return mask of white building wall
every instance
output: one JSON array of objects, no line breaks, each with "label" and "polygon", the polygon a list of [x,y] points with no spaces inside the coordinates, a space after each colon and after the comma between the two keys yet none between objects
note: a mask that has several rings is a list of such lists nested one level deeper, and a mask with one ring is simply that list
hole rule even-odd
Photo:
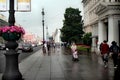
[{"label": "white building wall", "polygon": [[61,43],[60,34],[60,30],[57,30],[56,33],[56,35],[54,36],[55,40],[54,38],[55,43]]},{"label": "white building wall", "polygon": [[[82,1],[84,5],[83,9],[84,11],[84,27],[88,30],[84,30],[87,31],[89,30],[90,32],[90,28],[87,28],[91,26],[91,29],[93,30],[91,30],[93,38],[92,40],[92,44],[93,48],[96,44],[95,43],[95,42],[97,38],[93,37],[97,35],[98,37],[98,45],[97,43],[98,47],[96,48],[98,48],[100,43],[104,40],[106,40],[108,39],[109,46],[114,39],[118,44],[120,40],[119,40],[120,38],[119,37],[120,33],[119,35],[118,21],[120,20],[120,6],[119,8],[120,3],[115,1],[116,0],[110,0],[112,1],[108,0],[84,0]],[[108,31],[107,29],[108,27]],[[95,26],[96,25],[98,26]],[[93,49],[94,51],[94,48]]]}]

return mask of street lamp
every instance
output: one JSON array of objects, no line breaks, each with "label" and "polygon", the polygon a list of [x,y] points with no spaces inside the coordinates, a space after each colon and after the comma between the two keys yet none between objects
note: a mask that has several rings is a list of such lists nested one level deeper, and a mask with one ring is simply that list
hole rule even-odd
[{"label": "street lamp", "polygon": [[[6,63],[5,72],[3,73],[2,80],[23,80],[22,77],[22,76],[19,70],[18,65],[18,58],[19,52],[18,54],[16,50],[14,50],[18,47],[18,43],[15,41],[7,41],[6,45],[5,43],[6,48],[8,48],[8,49],[5,54],[6,59]],[[14,5],[14,0],[8,0],[10,1],[9,4],[9,18],[8,23],[9,21],[9,26],[14,26],[15,20],[14,12],[15,14]]]},{"label": "street lamp", "polygon": [[44,47],[45,42],[44,35],[44,17],[45,13],[44,12],[44,7],[42,10],[42,20],[43,32],[43,53],[47,52],[45,50],[45,45]]}]

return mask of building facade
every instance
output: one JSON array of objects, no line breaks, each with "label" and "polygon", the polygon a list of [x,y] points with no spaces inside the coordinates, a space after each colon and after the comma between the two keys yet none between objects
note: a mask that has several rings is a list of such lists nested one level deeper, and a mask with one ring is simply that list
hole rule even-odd
[{"label": "building facade", "polygon": [[[6,19],[6,17],[2,14],[0,14],[0,27],[7,25],[9,25],[9,24]],[[3,43],[4,41],[2,37],[0,37],[0,43]]]},{"label": "building facade", "polygon": [[0,26],[10,25],[9,24],[7,21],[6,18],[3,14],[0,14]]},{"label": "building facade", "polygon": [[53,35],[53,39],[55,43],[61,43],[60,34],[60,30],[58,29],[56,29]]},{"label": "building facade", "polygon": [[92,32],[92,51],[94,51],[98,50],[98,48],[100,44],[103,40],[107,40],[109,45],[110,45],[112,41],[116,41],[120,47],[120,0],[83,0],[82,3],[83,3],[84,17],[84,31],[87,32]]}]

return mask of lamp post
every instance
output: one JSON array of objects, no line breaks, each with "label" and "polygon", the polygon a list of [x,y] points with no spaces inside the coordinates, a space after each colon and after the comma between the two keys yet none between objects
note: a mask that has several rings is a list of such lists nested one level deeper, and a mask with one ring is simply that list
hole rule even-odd
[{"label": "lamp post", "polygon": [[45,13],[44,12],[44,7],[42,10],[42,20],[43,32],[43,53],[45,53],[46,52],[44,44],[45,44],[44,33],[44,17]]},{"label": "lamp post", "polygon": [[[5,54],[6,60],[6,65],[5,70],[2,77],[2,80],[23,80],[22,77],[22,76],[19,70],[18,62],[18,58],[19,52],[18,54],[16,50],[14,50],[18,47],[18,43],[15,41],[7,41],[6,45],[5,43],[6,48],[8,48],[8,51],[7,49]],[[15,21],[14,12],[15,14],[14,5],[14,0],[8,0],[10,1],[9,4],[9,18],[8,23],[9,21],[9,26],[14,26]]]},{"label": "lamp post", "polygon": [[9,26],[14,26],[15,20],[14,12],[15,14],[14,5],[14,0],[10,0],[9,5],[9,16],[8,23],[9,21]]}]

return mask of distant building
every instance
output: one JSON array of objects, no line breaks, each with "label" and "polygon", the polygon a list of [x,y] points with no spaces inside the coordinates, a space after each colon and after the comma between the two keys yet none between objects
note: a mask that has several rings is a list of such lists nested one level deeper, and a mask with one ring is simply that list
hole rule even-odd
[{"label": "distant building", "polygon": [[103,40],[107,40],[110,45],[113,40],[117,42],[120,46],[120,0],[83,0],[82,3],[83,3],[84,17],[84,30],[87,34],[87,32],[92,32],[92,49],[94,52],[98,48],[100,44]]},{"label": "distant building", "polygon": [[26,33],[23,37],[24,42],[28,42],[33,43],[31,42],[35,41],[35,35],[31,33]]},{"label": "distant building", "polygon": [[58,29],[56,29],[53,35],[53,39],[55,43],[61,43],[60,34],[60,30]]},{"label": "distant building", "polygon": [[29,32],[25,33],[24,37],[23,35],[23,41],[26,43],[28,43],[35,44],[33,43],[42,44],[42,38],[39,38],[41,37],[34,35],[36,34],[28,33]]},{"label": "distant building", "polygon": [[48,27],[46,27],[46,37],[45,41],[49,42],[49,38],[50,36],[48,32]]}]

